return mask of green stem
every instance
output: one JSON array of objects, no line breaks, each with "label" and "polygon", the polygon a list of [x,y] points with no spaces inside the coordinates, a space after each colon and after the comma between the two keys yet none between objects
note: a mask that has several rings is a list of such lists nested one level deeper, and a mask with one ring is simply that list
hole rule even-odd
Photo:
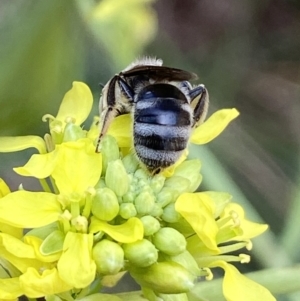
[{"label": "green stem", "polygon": [[49,185],[48,184],[46,180],[47,179],[39,179],[39,181],[44,191],[50,193],[52,192]]},{"label": "green stem", "polygon": [[71,201],[71,213],[73,218],[75,218],[79,216],[80,214],[80,207],[78,202]]},{"label": "green stem", "polygon": [[86,199],[85,205],[83,211],[82,210],[82,215],[86,217],[88,219],[90,215],[91,211],[92,201],[92,196],[89,194],[87,194]]},{"label": "green stem", "polygon": [[292,201],[289,206],[289,210],[287,216],[283,225],[282,230],[280,237],[281,243],[285,248],[285,249],[289,255],[289,257],[295,261],[299,261],[300,256],[299,255],[299,226],[300,204],[300,179],[296,182],[299,184],[292,188]]},{"label": "green stem", "polygon": [[59,194],[59,191],[53,178],[50,176],[50,178],[51,184],[55,193],[55,194]]}]

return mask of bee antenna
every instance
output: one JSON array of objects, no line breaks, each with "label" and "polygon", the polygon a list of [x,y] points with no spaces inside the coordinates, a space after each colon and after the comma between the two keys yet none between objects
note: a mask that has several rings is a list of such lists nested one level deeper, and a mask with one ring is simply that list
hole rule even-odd
[{"label": "bee antenna", "polygon": [[98,83],[98,86],[102,88],[104,88],[105,84],[101,83]]}]

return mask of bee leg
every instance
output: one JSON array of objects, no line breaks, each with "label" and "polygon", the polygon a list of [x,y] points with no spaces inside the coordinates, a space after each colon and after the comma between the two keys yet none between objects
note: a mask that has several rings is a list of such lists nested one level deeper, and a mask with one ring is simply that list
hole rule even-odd
[{"label": "bee leg", "polygon": [[101,141],[103,137],[106,133],[110,125],[114,118],[122,114],[129,113],[131,109],[133,101],[133,96],[134,94],[132,90],[124,80],[118,75],[115,75],[108,84],[106,89],[103,89],[103,94],[100,101],[100,109],[102,112],[100,118],[101,121],[100,132],[98,139],[96,148],[96,152],[100,152],[99,146]]},{"label": "bee leg", "polygon": [[204,86],[205,85],[200,85],[189,91],[191,92],[190,93],[191,101],[191,105],[194,109],[193,114],[193,122],[192,127],[196,127],[203,122],[206,116],[208,108],[209,103],[209,99],[208,92]]},{"label": "bee leg", "polygon": [[119,76],[118,82],[120,89],[123,95],[127,98],[129,104],[130,103],[132,106],[134,99],[134,93],[131,87],[127,84],[125,80],[124,80],[120,77]]}]

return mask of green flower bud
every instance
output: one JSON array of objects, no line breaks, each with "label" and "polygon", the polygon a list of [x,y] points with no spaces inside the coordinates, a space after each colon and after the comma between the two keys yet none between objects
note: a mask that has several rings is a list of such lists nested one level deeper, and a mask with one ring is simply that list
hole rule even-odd
[{"label": "green flower bud", "polygon": [[131,154],[125,156],[122,160],[124,166],[128,174],[129,173],[134,173],[138,167],[139,163],[135,155],[131,153]]},{"label": "green flower bud", "polygon": [[164,208],[163,213],[161,217],[165,222],[172,223],[178,222],[182,217],[175,209],[175,203],[170,203]]},{"label": "green flower bud", "polygon": [[132,217],[136,216],[137,212],[135,207],[133,203],[122,203],[120,206],[119,214],[122,218],[127,219],[131,218]]},{"label": "green flower bud", "polygon": [[98,182],[95,186],[94,188],[96,189],[101,188],[107,187],[106,186],[106,184],[104,179],[102,178],[100,178]]},{"label": "green flower bud", "polygon": [[124,251],[125,257],[130,263],[138,267],[146,267],[156,262],[158,257],[158,253],[155,247],[150,241],[146,239],[142,239],[133,243],[123,244],[122,246]]},{"label": "green flower bud", "polygon": [[129,187],[129,179],[123,164],[121,160],[119,159],[108,163],[105,178],[106,185],[115,192],[117,196],[121,196],[121,197],[128,191]]},{"label": "green flower bud", "polygon": [[180,176],[187,179],[191,182],[190,186],[187,192],[194,192],[199,186],[202,180],[202,176],[200,175],[201,163],[198,159],[193,159],[195,160],[187,160],[180,164],[175,170],[174,176]]},{"label": "green flower bud", "polygon": [[[144,299],[145,298],[150,301],[163,301],[165,300],[157,296],[157,294],[150,288],[143,286],[141,288]],[[182,300],[177,300],[180,301]],[[174,296],[173,294],[172,296]]]},{"label": "green flower bud", "polygon": [[150,236],[157,232],[160,228],[160,224],[158,220],[152,216],[148,215],[146,216],[142,216],[140,220],[142,221],[144,228],[144,236]]},{"label": "green flower bud", "polygon": [[131,274],[142,287],[149,287],[154,291],[158,293],[169,294],[178,294],[188,292],[193,288],[196,279],[192,273],[191,273],[181,265],[177,263],[173,262],[159,262],[146,268],[139,268],[131,269],[130,272]]},{"label": "green flower bud", "polygon": [[136,194],[133,191],[129,190],[124,196],[123,194],[122,201],[124,203],[133,203],[135,199]]},{"label": "green flower bud", "polygon": [[178,166],[177,166],[175,170],[174,175],[183,177],[189,179],[190,179],[190,175],[195,174],[199,174],[201,168],[201,164],[200,160],[196,159],[192,159],[194,160],[187,160],[183,162]]},{"label": "green flower bud", "polygon": [[165,177],[160,174],[156,175],[151,179],[151,181],[150,186],[155,194],[159,193],[163,187],[165,182]]},{"label": "green flower bud", "polygon": [[92,203],[91,210],[94,216],[96,216],[98,219],[106,221],[110,221],[115,218],[118,214],[119,210],[119,206],[118,199],[114,192],[111,189],[107,188],[101,188],[96,190],[96,194],[93,199]]},{"label": "green flower bud", "polygon": [[64,233],[58,230],[55,230],[55,231],[49,234],[43,241],[40,247],[40,250],[41,254],[45,255],[49,255],[62,251],[63,247],[63,244],[65,237]]},{"label": "green flower bud", "polygon": [[153,243],[157,249],[167,254],[168,255],[174,256],[179,254],[185,251],[186,249],[186,242],[185,238],[181,233],[174,229],[169,227],[164,227],[154,234],[153,239]]},{"label": "green flower bud", "polygon": [[124,252],[120,245],[114,242],[104,239],[99,242],[93,247],[92,254],[93,258],[95,262],[98,273],[105,275],[112,275],[116,274],[123,268],[124,260]]},{"label": "green flower bud", "polygon": [[109,162],[114,161],[120,158],[119,149],[116,139],[112,136],[108,135],[105,135],[102,140],[100,146],[101,151],[102,155],[102,166],[103,164],[102,174],[104,175],[105,173]]},{"label": "green flower bud", "polygon": [[191,182],[191,186],[190,184],[189,191],[187,192],[192,192],[196,191],[198,187],[199,187],[201,183],[203,178],[201,174],[195,174],[193,178],[192,176],[190,180]]},{"label": "green flower bud", "polygon": [[140,191],[152,191],[152,190],[149,185],[149,181],[145,179],[140,179],[138,182],[138,186],[140,189]]},{"label": "green flower bud", "polygon": [[172,188],[168,187],[164,187],[158,194],[156,203],[160,205],[163,208],[170,203],[175,201],[179,194]]},{"label": "green flower bud", "polygon": [[192,255],[187,251],[184,251],[184,252],[180,254],[175,256],[171,256],[170,259],[171,261],[176,262],[184,267],[196,277],[201,275],[201,271],[196,261]]},{"label": "green flower bud", "polygon": [[139,179],[149,180],[149,175],[147,171],[143,169],[140,168],[139,170],[138,168],[134,174],[134,178],[135,177]]},{"label": "green flower bud", "polygon": [[68,122],[65,127],[64,132],[63,138],[63,142],[74,141],[85,137],[86,136],[86,132],[79,126],[71,122]]},{"label": "green flower bud", "polygon": [[160,217],[163,213],[163,209],[160,204],[155,203],[153,208],[151,212],[150,213],[151,216],[156,217]]},{"label": "green flower bud", "polygon": [[134,203],[138,214],[139,215],[141,216],[150,214],[154,207],[155,203],[155,197],[150,193],[146,191],[139,194],[136,198]]},{"label": "green flower bud", "polygon": [[175,190],[180,194],[185,193],[183,192],[188,192],[191,185],[191,184],[190,180],[180,176],[173,176],[165,180],[165,187],[170,187]]},{"label": "green flower bud", "polygon": [[186,237],[190,236],[194,234],[195,234],[195,232],[194,230],[188,222],[183,218],[181,218],[178,222],[174,223],[172,223],[172,228],[177,230]]},{"label": "green flower bud", "polygon": [[132,188],[135,192],[136,191],[136,187],[137,189],[139,183],[139,179],[134,177],[132,177],[131,181],[130,184],[131,182],[131,187],[134,187]]}]

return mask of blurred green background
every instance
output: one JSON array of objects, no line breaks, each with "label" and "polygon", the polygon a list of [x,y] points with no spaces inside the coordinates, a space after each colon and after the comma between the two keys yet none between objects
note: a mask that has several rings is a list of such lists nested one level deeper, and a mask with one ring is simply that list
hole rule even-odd
[{"label": "blurred green background", "polygon": [[[210,92],[210,105],[209,115],[220,108],[236,107],[242,114],[225,132],[208,146],[191,147],[191,156],[202,159],[204,180],[201,190],[221,190],[230,192],[236,201],[245,206],[249,218],[270,224],[270,231],[254,241],[254,259],[250,265],[238,267],[246,272],[267,267],[283,267],[299,262],[300,179],[299,166],[300,123],[300,2],[296,0],[265,0],[261,1],[215,0],[125,0],[79,1],[61,0],[14,0],[8,1],[0,0],[0,135],[44,135],[48,125],[41,122],[41,117],[47,113],[55,115],[65,92],[70,89],[72,81],[79,80],[86,82],[93,92],[95,101],[93,111],[96,116],[101,86],[138,56],[148,55],[162,58],[167,66],[180,68],[197,73]],[[12,167],[26,163],[31,151],[20,154],[0,154],[0,175],[16,190],[21,181],[25,186],[32,183],[13,174]],[[299,294],[279,295],[278,300],[300,300]]]}]

